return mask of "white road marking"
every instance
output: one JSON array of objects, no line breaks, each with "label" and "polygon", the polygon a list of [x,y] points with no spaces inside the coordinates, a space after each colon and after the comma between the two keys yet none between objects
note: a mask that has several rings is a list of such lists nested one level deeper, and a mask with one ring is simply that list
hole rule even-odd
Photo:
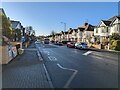
[{"label": "white road marking", "polygon": [[71,76],[67,82],[64,86],[64,88],[68,88],[74,78],[78,71],[74,69],[65,68],[63,67],[59,64],[57,64],[59,68],[60,67],[62,69],[74,71],[74,72]]},{"label": "white road marking", "polygon": [[37,49],[37,54],[39,58],[40,61],[43,61],[43,58],[41,56],[39,51]]},{"label": "white road marking", "polygon": [[53,57],[56,62],[58,60],[54,57]]},{"label": "white road marking", "polygon": [[86,55],[86,56],[90,54],[91,53],[93,52],[91,51],[88,51],[82,55]]},{"label": "white road marking", "polygon": [[50,57],[48,57],[51,62],[52,60],[52,58]]},{"label": "white road marking", "polygon": [[49,60],[52,61],[57,61],[57,59],[56,58],[52,56],[48,56]]},{"label": "white road marking", "polygon": [[45,64],[43,64],[44,69],[49,83],[50,87],[50,88],[54,88],[53,86],[52,79],[51,81],[50,76],[47,69],[46,68]]}]

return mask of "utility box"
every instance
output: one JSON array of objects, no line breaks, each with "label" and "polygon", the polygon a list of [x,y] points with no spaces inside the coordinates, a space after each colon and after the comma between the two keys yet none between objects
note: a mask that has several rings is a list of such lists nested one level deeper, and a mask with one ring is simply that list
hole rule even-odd
[{"label": "utility box", "polygon": [[24,49],[19,48],[18,51],[19,54],[23,54],[24,53]]}]

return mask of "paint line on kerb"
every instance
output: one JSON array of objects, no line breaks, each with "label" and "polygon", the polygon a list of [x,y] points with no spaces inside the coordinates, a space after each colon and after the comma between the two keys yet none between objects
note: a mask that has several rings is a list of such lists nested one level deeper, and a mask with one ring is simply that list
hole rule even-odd
[{"label": "paint line on kerb", "polygon": [[86,56],[90,54],[91,53],[93,52],[91,51],[88,51],[82,55],[86,55]]},{"label": "paint line on kerb", "polygon": [[78,71],[74,69],[65,68],[63,67],[59,64],[57,64],[59,68],[60,67],[62,69],[67,70],[74,71],[74,72],[71,76],[67,82],[64,86],[64,88],[68,88],[74,78]]},{"label": "paint line on kerb", "polygon": [[53,85],[52,81],[51,80],[47,70],[44,64],[43,65],[44,69],[49,83],[50,87],[50,88],[54,88]]},{"label": "paint line on kerb", "polygon": [[38,50],[37,49],[37,54],[39,58],[39,61],[43,61],[43,60]]},{"label": "paint line on kerb", "polygon": [[[54,88],[53,85],[52,81],[51,80],[47,70],[44,63],[42,64],[45,71],[46,76],[49,84],[50,86],[50,88]],[[37,49],[37,54],[39,58],[40,62],[42,60],[43,62],[43,58],[41,56],[39,51]],[[38,49],[40,49],[39,47]]]}]

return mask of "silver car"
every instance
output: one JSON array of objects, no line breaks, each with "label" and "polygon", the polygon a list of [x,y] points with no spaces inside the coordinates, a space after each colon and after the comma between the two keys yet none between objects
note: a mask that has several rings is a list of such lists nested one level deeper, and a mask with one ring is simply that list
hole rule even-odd
[{"label": "silver car", "polygon": [[75,48],[82,49],[88,49],[88,45],[86,43],[82,42],[79,42],[75,43]]}]

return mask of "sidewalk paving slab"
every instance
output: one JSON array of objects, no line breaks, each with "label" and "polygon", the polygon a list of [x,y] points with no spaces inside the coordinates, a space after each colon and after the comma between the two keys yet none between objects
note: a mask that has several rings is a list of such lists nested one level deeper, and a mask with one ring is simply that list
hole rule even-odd
[{"label": "sidewalk paving slab", "polygon": [[[31,49],[30,50],[25,49],[24,53],[23,54],[18,56],[8,64],[7,65],[3,65],[2,70],[2,85],[3,89],[6,88],[50,88],[49,82],[48,82],[47,78],[46,73],[43,66],[43,62],[40,62],[38,57],[37,54],[37,49],[36,51],[34,46],[33,45],[35,44],[33,44],[27,49]],[[35,50],[33,50],[30,48],[32,47],[34,47],[33,49]]]}]

